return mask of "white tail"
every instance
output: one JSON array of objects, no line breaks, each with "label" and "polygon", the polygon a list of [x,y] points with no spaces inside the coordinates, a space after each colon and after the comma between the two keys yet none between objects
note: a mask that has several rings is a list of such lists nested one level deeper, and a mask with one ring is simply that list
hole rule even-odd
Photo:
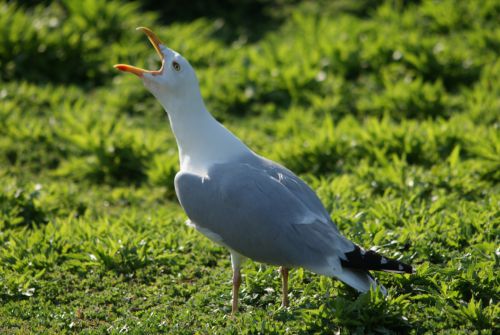
[{"label": "white tail", "polygon": [[378,286],[380,290],[383,295],[387,295],[387,291],[384,286],[377,283],[371,276],[368,271],[353,269],[343,268],[339,273],[335,273],[335,277],[348,285],[361,292],[365,292],[369,291],[372,286],[375,290]]}]

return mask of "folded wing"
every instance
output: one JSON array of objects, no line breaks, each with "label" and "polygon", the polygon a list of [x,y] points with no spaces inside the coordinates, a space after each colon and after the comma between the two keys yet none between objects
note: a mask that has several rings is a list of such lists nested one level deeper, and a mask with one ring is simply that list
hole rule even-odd
[{"label": "folded wing", "polygon": [[246,163],[217,164],[213,166],[205,177],[181,171],[176,177],[175,184],[179,200],[192,222],[203,230],[207,230],[220,236],[223,244],[248,257],[258,261],[278,265],[307,267],[312,270],[329,266],[340,267],[340,258],[347,252],[354,250],[355,245],[341,236],[317,197],[305,184],[287,170],[275,165],[269,165],[256,166]]}]

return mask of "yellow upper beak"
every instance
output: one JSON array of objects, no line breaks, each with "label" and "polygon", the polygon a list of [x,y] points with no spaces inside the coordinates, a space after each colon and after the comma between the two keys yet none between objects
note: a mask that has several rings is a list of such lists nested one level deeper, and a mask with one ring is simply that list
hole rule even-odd
[{"label": "yellow upper beak", "polygon": [[160,57],[162,61],[162,67],[158,70],[147,70],[143,69],[133,66],[125,64],[120,64],[114,65],[115,68],[122,71],[127,72],[133,73],[139,77],[143,77],[144,73],[158,74],[162,73],[163,69],[163,65],[164,57],[163,53],[161,51],[160,45],[163,44],[159,38],[148,28],[144,27],[139,27],[135,30],[140,30],[144,32]]}]

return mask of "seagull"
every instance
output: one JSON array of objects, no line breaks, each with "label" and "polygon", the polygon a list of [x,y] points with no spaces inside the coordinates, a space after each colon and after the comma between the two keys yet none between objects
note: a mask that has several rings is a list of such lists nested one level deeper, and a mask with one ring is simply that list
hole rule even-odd
[{"label": "seagull", "polygon": [[386,296],[387,290],[375,280],[369,271],[374,270],[398,273],[414,273],[413,267],[397,260],[385,257],[372,250],[366,250],[352,242],[342,235],[315,192],[303,181],[288,169],[255,153],[211,115],[205,106],[194,69],[183,56],[168,47],[148,28],[140,27],[136,29],[145,33],[161,59],[161,68],[157,70],[145,70],[131,65],[117,64],[114,68],[137,75],[165,109],[178,146],[180,167],[174,181],[177,198],[189,218],[188,224],[213,241],[227,248],[230,253],[233,273],[232,282],[232,314],[238,311],[238,294],[241,281],[241,267],[246,258],[279,267],[282,280],[282,307],[288,307],[288,277],[290,268],[301,267],[320,275],[336,278],[360,292],[378,289]]}]

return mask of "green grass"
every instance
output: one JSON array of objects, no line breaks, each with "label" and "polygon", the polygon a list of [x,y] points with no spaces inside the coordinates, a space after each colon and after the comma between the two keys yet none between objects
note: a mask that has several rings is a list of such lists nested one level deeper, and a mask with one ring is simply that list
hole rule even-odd
[{"label": "green grass", "polygon": [[[274,1],[242,2],[256,26],[238,11],[226,12],[222,6],[205,13],[202,1],[186,7],[178,21],[171,4],[86,0],[16,2],[2,0],[0,10],[0,334],[122,333],[215,334],[495,334],[500,329],[500,185],[500,1],[326,1],[320,2]],[[116,72],[111,66],[118,62],[157,68],[157,57],[144,36],[133,29],[138,26],[151,26],[162,39],[189,59],[197,71],[206,102],[213,114],[257,152],[285,164],[315,189],[343,233],[355,242],[417,266],[416,275],[376,274],[390,292],[386,299],[376,292],[361,295],[337,281],[294,268],[290,276],[290,309],[280,309],[280,281],[277,269],[249,261],[244,267],[240,314],[230,318],[231,271],[228,253],[185,225],[186,217],[176,200],[172,184],[178,165],[176,145],[163,110],[135,77]]]}]

